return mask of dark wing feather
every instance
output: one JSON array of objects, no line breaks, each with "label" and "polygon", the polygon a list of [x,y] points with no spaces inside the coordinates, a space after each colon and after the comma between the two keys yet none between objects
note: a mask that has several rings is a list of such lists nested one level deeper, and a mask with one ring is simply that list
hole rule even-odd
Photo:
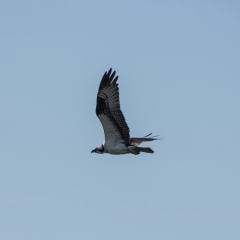
[{"label": "dark wing feather", "polygon": [[[129,134],[130,130],[125,120],[125,118],[120,108],[119,94],[119,90],[117,82],[118,76],[115,77],[116,72],[111,73],[112,69],[104,74],[100,84],[97,96],[96,114],[99,118],[103,126],[105,134],[105,140],[107,135],[113,137],[115,134],[111,135],[112,129],[109,130],[109,123],[111,122],[114,128],[117,133],[125,142],[127,145],[129,142]],[[108,121],[105,120],[107,116]]]},{"label": "dark wing feather", "polygon": [[149,137],[152,133],[149,134],[141,138],[129,138],[129,144],[132,146],[137,146],[141,144],[143,142],[158,140],[162,140],[162,138],[157,138],[158,136]]}]

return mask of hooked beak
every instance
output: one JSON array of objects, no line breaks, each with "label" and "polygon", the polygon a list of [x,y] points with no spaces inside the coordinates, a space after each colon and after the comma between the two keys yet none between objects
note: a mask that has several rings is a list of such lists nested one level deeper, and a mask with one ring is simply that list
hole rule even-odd
[{"label": "hooked beak", "polygon": [[95,152],[95,150],[92,150],[91,153]]}]

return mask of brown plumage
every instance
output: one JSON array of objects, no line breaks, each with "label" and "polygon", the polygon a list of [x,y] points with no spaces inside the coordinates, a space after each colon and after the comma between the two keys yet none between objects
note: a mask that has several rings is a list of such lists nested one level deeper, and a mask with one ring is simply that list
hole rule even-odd
[{"label": "brown plumage", "polygon": [[116,72],[114,70],[113,74],[111,69],[103,75],[98,91],[97,98],[96,113],[103,127],[105,138],[105,140],[101,146],[94,149],[91,151],[101,154],[105,153],[114,154],[122,154],[131,153],[136,155],[142,152],[151,153],[155,152],[151,148],[147,147],[138,147],[143,142],[157,140],[156,136],[152,137],[149,137],[151,134],[141,138],[130,138],[130,131],[123,114],[120,108],[119,91],[118,84],[117,85],[118,76],[115,77]]}]

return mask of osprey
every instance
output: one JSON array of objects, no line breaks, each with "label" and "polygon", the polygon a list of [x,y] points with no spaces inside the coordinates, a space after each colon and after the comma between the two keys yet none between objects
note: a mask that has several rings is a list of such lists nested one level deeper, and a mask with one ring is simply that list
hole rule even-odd
[{"label": "osprey", "polygon": [[99,88],[97,96],[96,114],[102,124],[105,136],[105,140],[100,147],[97,147],[90,152],[94,153],[93,152],[101,154],[105,153],[114,154],[124,154],[131,153],[136,155],[142,152],[151,153],[155,153],[152,149],[148,147],[138,147],[142,142],[149,141],[157,140],[157,136],[149,137],[152,134],[149,134],[141,138],[130,138],[129,132],[130,132],[129,128],[126,122],[123,114],[120,108],[119,94],[119,90],[117,82],[118,76],[115,77],[116,72],[114,70],[113,74],[111,67],[110,70],[103,75]]}]

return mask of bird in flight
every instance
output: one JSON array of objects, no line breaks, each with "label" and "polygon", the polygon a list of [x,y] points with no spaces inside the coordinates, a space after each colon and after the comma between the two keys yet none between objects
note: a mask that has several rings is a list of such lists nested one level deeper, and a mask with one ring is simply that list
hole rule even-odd
[{"label": "bird in flight", "polygon": [[152,134],[149,134],[141,138],[130,138],[130,131],[123,114],[120,108],[119,91],[117,80],[118,80],[118,76],[115,77],[116,72],[114,70],[113,74],[111,67],[110,70],[103,75],[99,88],[97,96],[96,114],[102,124],[105,136],[105,140],[102,144],[91,151],[100,154],[106,153],[113,154],[124,154],[131,153],[137,155],[141,152],[150,153],[155,153],[152,149],[148,147],[138,147],[142,142],[146,142],[155,140],[159,140],[157,136],[149,137]]}]

